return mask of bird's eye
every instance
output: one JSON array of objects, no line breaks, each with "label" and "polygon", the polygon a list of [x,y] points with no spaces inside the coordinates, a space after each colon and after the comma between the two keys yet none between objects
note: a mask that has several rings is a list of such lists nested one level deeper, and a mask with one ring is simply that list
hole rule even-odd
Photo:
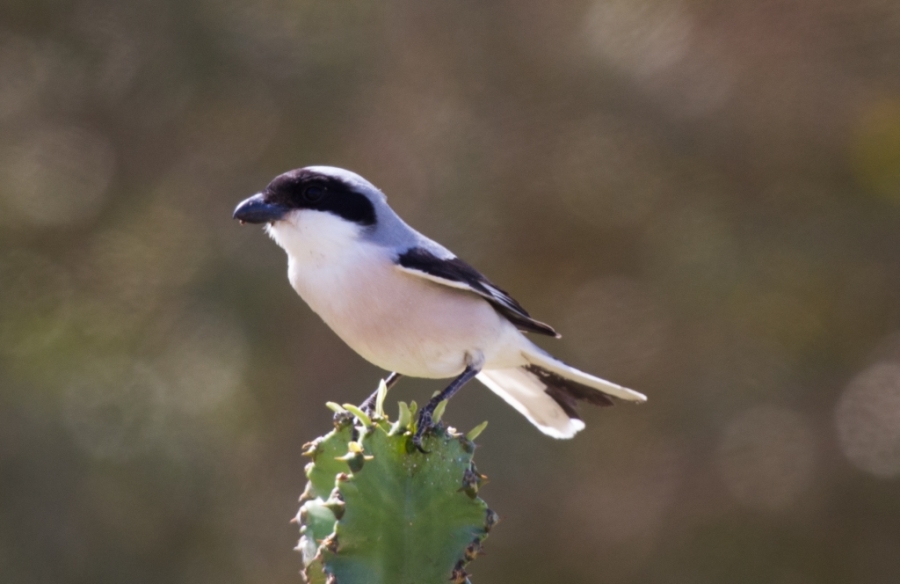
[{"label": "bird's eye", "polygon": [[325,193],[325,189],[323,187],[312,185],[314,186],[309,186],[304,189],[302,195],[304,200],[308,202],[316,202],[320,200],[324,197]]}]

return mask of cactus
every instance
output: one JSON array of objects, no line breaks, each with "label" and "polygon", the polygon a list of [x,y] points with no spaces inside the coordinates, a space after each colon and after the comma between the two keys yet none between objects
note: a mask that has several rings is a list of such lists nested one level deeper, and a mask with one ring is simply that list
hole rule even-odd
[{"label": "cactus", "polygon": [[304,576],[309,584],[437,584],[469,582],[464,566],[481,553],[482,542],[498,518],[476,494],[484,478],[473,465],[474,439],[484,424],[465,436],[439,424],[425,437],[425,455],[412,446],[416,405],[400,403],[400,418],[392,424],[383,413],[383,395],[371,416],[352,406],[328,405],[337,412],[334,431],[308,444],[303,452],[314,460],[306,467],[308,481],[296,520],[300,525],[301,538],[297,550],[303,554]]}]

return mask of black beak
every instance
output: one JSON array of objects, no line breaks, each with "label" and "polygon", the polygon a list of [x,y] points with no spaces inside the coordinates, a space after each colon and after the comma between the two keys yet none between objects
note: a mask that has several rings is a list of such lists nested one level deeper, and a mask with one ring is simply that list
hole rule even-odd
[{"label": "black beak", "polygon": [[243,201],[238,205],[233,214],[233,218],[237,219],[243,223],[251,223],[255,224],[268,223],[280,220],[290,210],[282,205],[267,203],[264,199],[263,193],[259,193]]}]

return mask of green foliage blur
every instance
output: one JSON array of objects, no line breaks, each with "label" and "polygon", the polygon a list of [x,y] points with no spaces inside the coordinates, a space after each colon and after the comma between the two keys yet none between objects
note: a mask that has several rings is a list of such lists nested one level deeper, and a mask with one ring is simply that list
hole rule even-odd
[{"label": "green foliage blur", "polygon": [[[541,344],[572,364],[649,394],[649,404],[583,411],[588,428],[571,442],[548,439],[475,382],[451,402],[444,419],[464,431],[489,418],[477,458],[491,480],[484,492],[503,519],[473,570],[474,582],[876,584],[900,582],[900,77],[900,4],[895,1],[588,0],[501,2],[150,0],[5,0],[0,6],[0,581],[7,583],[298,583],[297,528],[289,524],[304,484],[301,444],[331,428],[324,401],[360,402],[384,375],[345,347],[289,289],[284,254],[258,229],[233,222],[232,208],[286,169],[325,163],[356,170],[382,188],[404,218],[478,267],[564,336]],[[442,384],[405,378],[388,399],[423,400]]]}]

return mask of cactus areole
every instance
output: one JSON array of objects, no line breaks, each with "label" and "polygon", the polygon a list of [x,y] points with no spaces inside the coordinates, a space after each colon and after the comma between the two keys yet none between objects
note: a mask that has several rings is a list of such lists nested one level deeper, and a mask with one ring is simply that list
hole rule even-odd
[{"label": "cactus areole", "polygon": [[379,410],[374,416],[338,415],[335,430],[307,445],[304,453],[313,459],[306,469],[308,481],[296,519],[300,526],[301,539],[296,549],[303,555],[303,575],[310,584],[440,584],[469,582],[465,566],[481,553],[483,541],[498,518],[476,494],[483,480],[472,462],[475,446],[471,439],[484,428],[478,426],[468,437],[439,425],[425,437],[425,455],[412,446],[415,405],[401,404],[400,419],[392,424]]}]

